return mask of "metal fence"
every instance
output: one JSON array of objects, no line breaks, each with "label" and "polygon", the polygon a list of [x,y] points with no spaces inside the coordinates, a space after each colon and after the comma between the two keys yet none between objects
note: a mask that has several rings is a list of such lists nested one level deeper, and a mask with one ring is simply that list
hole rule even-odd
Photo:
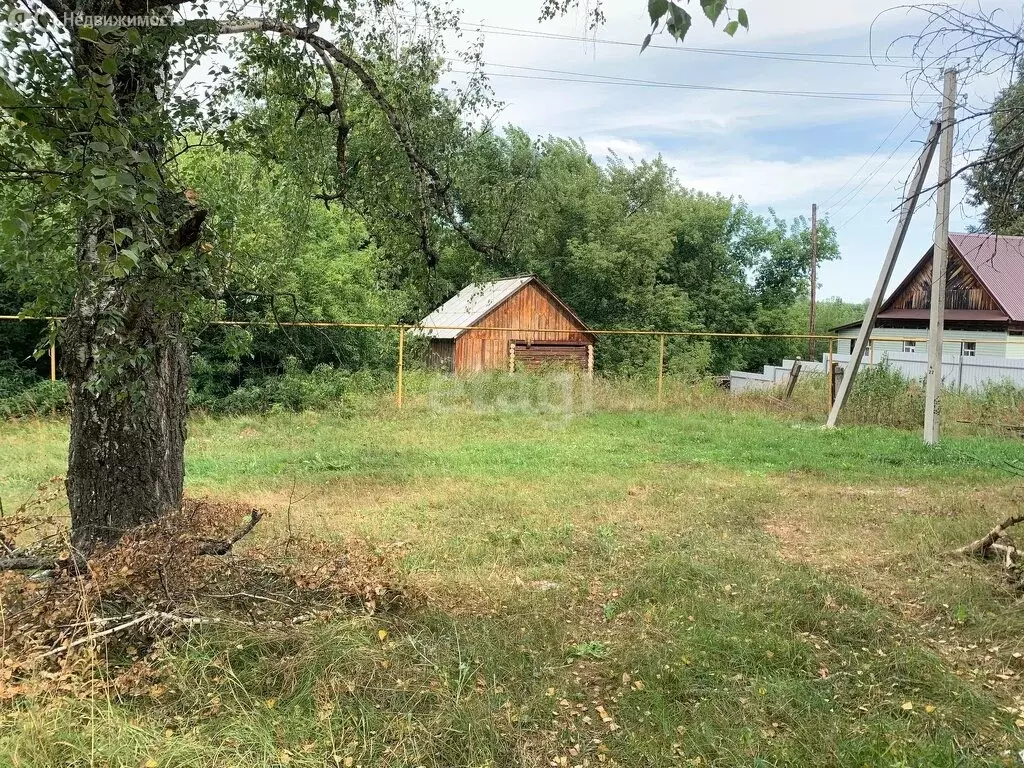
[{"label": "metal fence", "polygon": [[[1006,384],[1024,389],[1024,359],[1014,359],[990,356],[946,355],[942,359],[942,385],[951,390],[967,392],[980,391],[994,385]],[[730,375],[730,389],[735,394],[773,389],[783,386],[789,381],[794,365],[799,361],[802,375],[826,375],[834,367],[838,367],[841,372],[852,358],[851,354],[823,354],[821,362],[784,359],[780,365],[765,365],[762,372],[732,371]],[[866,354],[861,368],[868,369],[884,365],[909,381],[923,381],[927,374],[928,363],[927,356],[919,353],[887,352],[870,356]]]},{"label": "metal fence", "polygon": [[[820,362],[801,362],[803,373],[828,374],[849,361],[850,356],[835,353],[840,337],[828,335],[736,333],[697,331],[668,331],[633,329],[596,329],[587,332],[595,336],[627,337],[644,336],[658,339],[657,401],[662,404],[666,366],[666,340],[679,338],[701,340],[730,339],[805,341],[828,346]],[[508,332],[526,334],[563,333],[554,329],[518,328],[482,326],[435,326],[348,322],[250,321],[218,320],[209,325],[234,327],[327,328],[363,329],[395,332],[397,352],[395,399],[398,408],[403,407],[407,332],[437,330]],[[980,387],[987,383],[1007,380],[1024,387],[1024,361],[989,357],[968,358],[946,355],[944,359],[943,380],[947,385],[967,389]],[[726,379],[734,393],[780,386],[789,378],[794,360],[784,360],[780,366],[765,366],[763,373],[733,372]],[[885,352],[876,361],[873,345],[865,357],[865,365],[878,365],[883,359],[910,379],[923,379],[927,365],[925,356]],[[32,321],[49,323],[52,330],[65,318],[59,317],[26,317],[14,315],[0,315],[0,321],[21,322]],[[49,348],[50,378],[56,381],[58,353],[56,334],[51,334],[52,340]],[[827,375],[827,395],[830,403],[834,395],[835,375]],[[901,337],[873,337],[871,342],[902,341]],[[944,342],[971,341],[949,337]],[[1010,339],[1007,344],[1018,343]]]}]

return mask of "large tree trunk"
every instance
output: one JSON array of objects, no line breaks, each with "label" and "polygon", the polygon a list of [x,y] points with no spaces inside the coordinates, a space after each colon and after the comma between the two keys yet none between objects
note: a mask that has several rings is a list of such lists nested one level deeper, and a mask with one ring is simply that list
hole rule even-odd
[{"label": "large tree trunk", "polygon": [[[87,551],[99,543],[115,542],[126,529],[148,522],[180,506],[183,487],[185,424],[189,364],[187,343],[183,340],[180,310],[162,307],[158,296],[130,296],[111,282],[83,275],[73,308],[64,328],[64,368],[71,396],[71,424],[67,488],[75,547]],[[89,238],[79,248],[90,248]]]},{"label": "large tree trunk", "polygon": [[[125,530],[153,520],[180,507],[184,474],[185,423],[189,367],[188,346],[183,337],[183,312],[190,294],[189,271],[174,260],[200,237],[204,213],[194,209],[162,169],[171,130],[161,110],[171,42],[162,29],[136,29],[140,42],[118,33],[101,45],[72,34],[78,78],[91,87],[89,98],[105,110],[108,132],[101,135],[99,166],[117,169],[117,185],[104,198],[95,194],[89,170],[83,167],[85,196],[102,202],[87,205],[79,223],[76,253],[76,295],[63,331],[63,365],[70,392],[72,410],[67,488],[74,546],[83,551],[117,540]],[[68,152],[85,157],[94,137],[87,132],[72,138],[86,146],[70,145]],[[118,252],[136,244],[132,265],[118,264]],[[107,57],[118,51],[116,74],[106,84]],[[146,207],[145,195],[155,196],[158,202]],[[152,184],[157,173],[162,189]],[[125,136],[127,144],[113,147]]]}]

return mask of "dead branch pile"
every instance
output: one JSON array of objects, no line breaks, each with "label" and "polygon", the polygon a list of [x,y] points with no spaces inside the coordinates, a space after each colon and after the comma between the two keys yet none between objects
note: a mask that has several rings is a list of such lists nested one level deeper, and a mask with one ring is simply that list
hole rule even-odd
[{"label": "dead branch pile", "polygon": [[357,539],[341,544],[290,535],[286,541],[263,537],[246,546],[237,546],[263,519],[259,511],[191,499],[176,513],[126,534],[118,544],[85,560],[68,552],[24,552],[13,549],[20,525],[35,525],[35,521],[12,518],[0,519],[0,537],[10,556],[51,564],[44,571],[10,570],[0,573],[0,701],[24,693],[29,680],[73,681],[91,673],[98,659],[144,668],[171,642],[199,626],[225,624],[277,631],[354,609],[371,612],[394,608],[411,595],[388,555]]},{"label": "dead branch pile", "polygon": [[1016,515],[1008,518],[994,528],[985,536],[954,551],[954,554],[965,555],[974,555],[986,558],[995,558],[999,560],[1007,576],[1013,584],[1020,588],[1024,589],[1024,572],[1021,567],[1024,554],[1006,531],[1014,526],[1024,522],[1024,515]]}]

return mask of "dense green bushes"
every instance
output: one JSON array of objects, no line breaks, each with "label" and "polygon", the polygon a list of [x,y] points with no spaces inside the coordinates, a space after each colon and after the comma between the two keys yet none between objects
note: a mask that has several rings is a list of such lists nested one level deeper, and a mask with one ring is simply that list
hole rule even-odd
[{"label": "dense green bushes", "polygon": [[911,429],[923,424],[925,405],[924,388],[919,381],[910,381],[884,361],[876,366],[863,368],[858,374],[844,412],[844,421],[848,423],[877,425]]},{"label": "dense green bushes", "polygon": [[189,404],[191,409],[216,414],[264,413],[281,410],[298,412],[312,410],[351,411],[361,404],[380,395],[386,385],[380,378],[369,372],[348,373],[326,364],[316,365],[312,371],[304,371],[293,357],[285,360],[284,374],[248,378],[238,387],[220,395],[194,388],[190,391]]},{"label": "dense green bushes", "polygon": [[[282,375],[250,376],[239,386],[219,394],[193,387],[188,398],[191,410],[221,415],[252,413],[265,413],[281,410],[298,412],[312,410],[347,412],[375,400],[392,385],[391,378],[376,376],[368,372],[349,373],[325,364],[318,365],[311,371],[304,371],[294,359],[287,359]],[[56,415],[66,412],[68,404],[67,384],[62,381],[50,382],[9,363],[0,363],[0,418],[15,418]]]},{"label": "dense green bushes", "polygon": [[51,382],[40,378],[32,371],[20,366],[9,360],[0,360],[0,418],[10,418],[40,415],[50,415],[65,411],[67,404],[67,388],[64,382]]}]

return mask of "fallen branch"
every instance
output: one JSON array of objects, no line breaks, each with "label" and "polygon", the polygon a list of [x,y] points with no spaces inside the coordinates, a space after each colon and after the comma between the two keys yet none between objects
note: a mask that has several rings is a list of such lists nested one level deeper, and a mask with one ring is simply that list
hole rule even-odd
[{"label": "fallen branch", "polygon": [[[170,613],[158,611],[150,611],[139,615],[126,622],[102,631],[88,634],[64,646],[59,647],[42,654],[38,658],[40,659],[69,651],[78,646],[125,631],[148,621],[156,622],[161,621],[188,626],[192,626],[214,622],[218,620],[199,617],[185,617]],[[93,620],[92,624],[99,624],[106,623],[110,620],[100,618]]]},{"label": "fallen branch", "polygon": [[67,558],[60,558],[33,556],[20,556],[0,558],[0,571],[68,570],[77,573],[84,573],[88,570],[86,561],[81,555],[77,554]]},{"label": "fallen branch", "polygon": [[147,621],[155,618],[157,614],[150,612],[136,617],[127,622],[97,633],[91,633],[65,646],[53,649],[39,656],[40,659],[68,651],[77,646],[108,636],[121,632]]},{"label": "fallen branch", "polygon": [[205,555],[224,555],[229,553],[235,544],[250,533],[264,516],[260,511],[253,509],[247,522],[227,540],[213,541],[207,541],[202,544],[198,553]]},{"label": "fallen branch", "polygon": [[1014,558],[1020,555],[1020,550],[1013,546],[1009,545],[996,543],[989,546],[989,551],[1003,555],[1003,565],[1006,570],[1015,570],[1017,566]]},{"label": "fallen branch", "polygon": [[953,554],[980,554],[984,556],[1003,535],[1007,529],[1016,525],[1024,521],[1024,515],[1016,515],[1008,518],[989,532],[986,536],[958,549],[953,551]]}]

